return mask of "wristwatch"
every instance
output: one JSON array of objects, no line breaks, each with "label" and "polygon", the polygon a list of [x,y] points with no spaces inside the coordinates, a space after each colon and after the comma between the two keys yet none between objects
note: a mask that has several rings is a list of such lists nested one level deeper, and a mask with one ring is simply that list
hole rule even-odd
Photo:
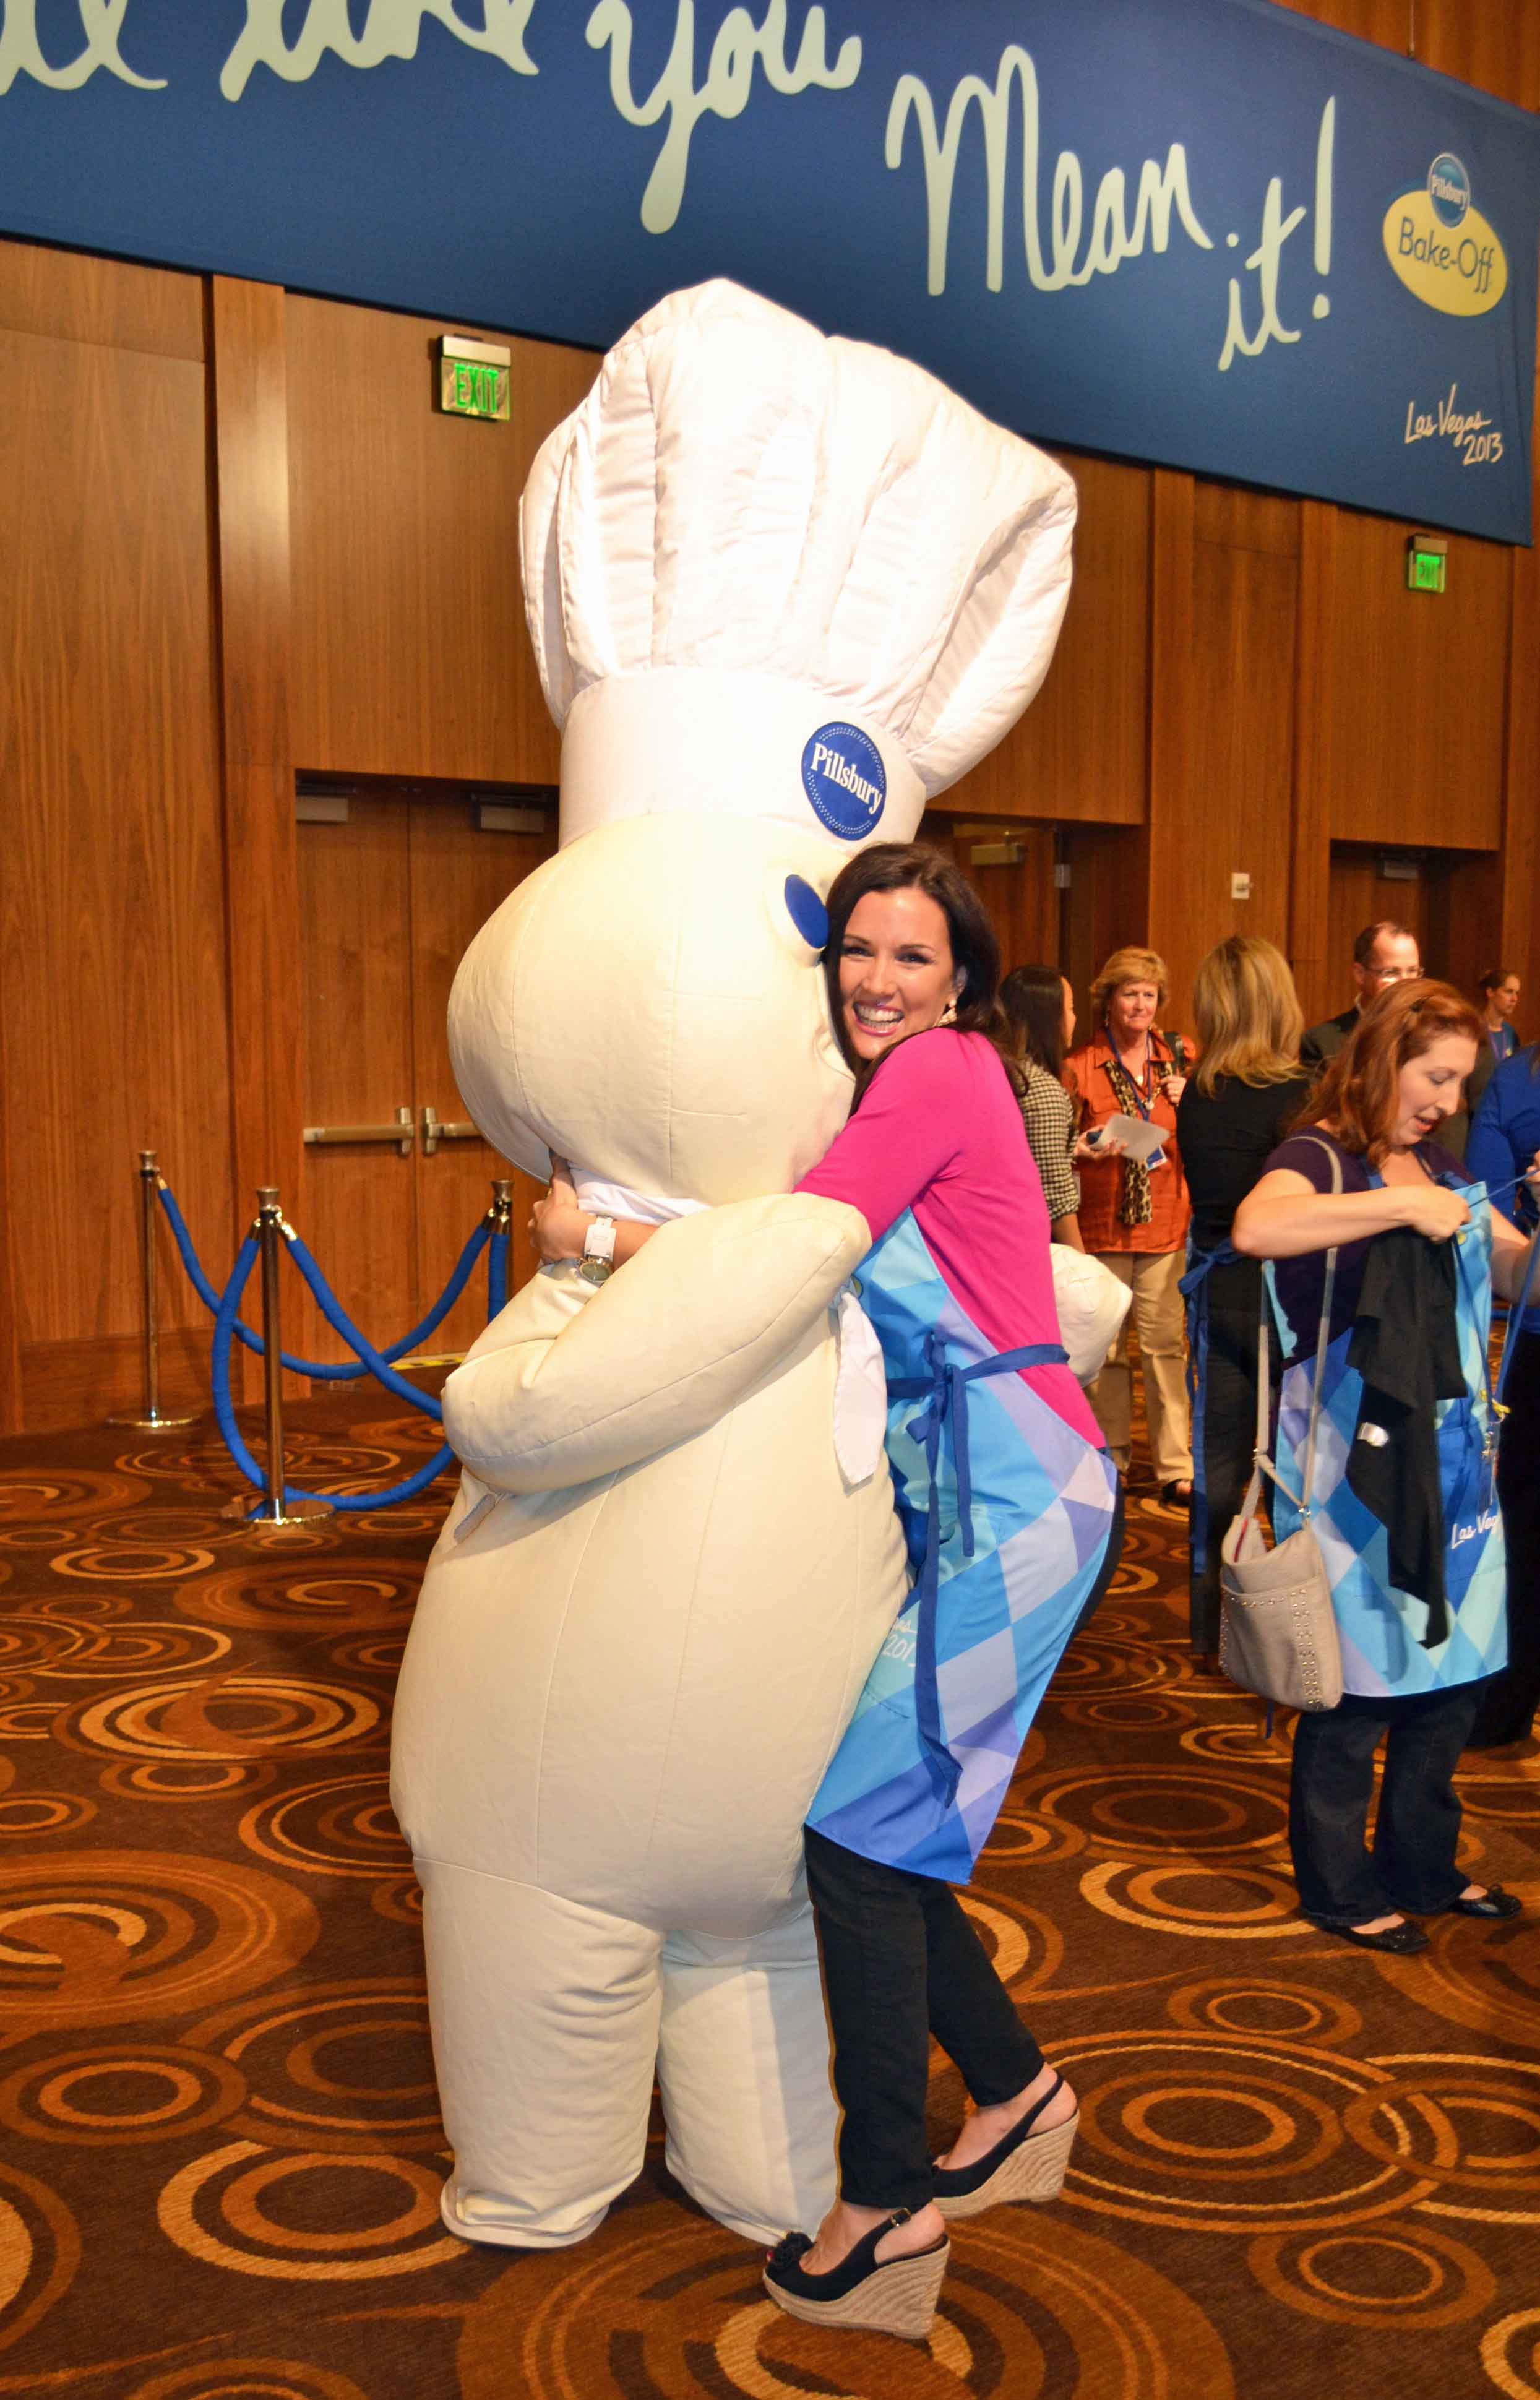
[{"label": "wristwatch", "polygon": [[616,1239],[616,1226],[613,1219],[598,1215],[589,1227],[585,1237],[583,1254],[579,1263],[579,1274],[588,1282],[597,1287],[603,1285],[614,1271],[614,1253]]}]

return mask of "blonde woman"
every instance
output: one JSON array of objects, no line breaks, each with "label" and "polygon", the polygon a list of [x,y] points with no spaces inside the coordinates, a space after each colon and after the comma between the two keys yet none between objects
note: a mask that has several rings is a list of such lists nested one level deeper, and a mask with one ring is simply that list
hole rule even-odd
[{"label": "blonde woman", "polygon": [[1233,1215],[1308,1098],[1312,1081],[1298,1060],[1304,1022],[1290,971],[1280,951],[1261,936],[1234,935],[1210,951],[1197,971],[1193,988],[1194,1028],[1201,1055],[1178,1110],[1178,1135],[1192,1212],[1184,1289],[1195,1389],[1192,1429],[1193,1480],[1190,1577],[1192,1648],[1207,1660],[1217,1655],[1220,1619],[1219,1545],[1239,1507],[1251,1470],[1261,1279],[1260,1264],[1234,1252],[1230,1238]]},{"label": "blonde woman", "polygon": [[1160,1030],[1156,1020],[1167,999],[1167,972],[1158,954],[1142,948],[1124,948],[1110,956],[1091,989],[1094,1038],[1072,1054],[1067,1066],[1077,1095],[1081,1134],[1096,1137],[1115,1115],[1144,1118],[1165,1135],[1160,1152],[1146,1166],[1132,1157],[1080,1149],[1080,1227],[1085,1249],[1097,1255],[1132,1291],[1130,1315],[1089,1395],[1113,1460],[1125,1476],[1131,1456],[1132,1380],[1127,1349],[1128,1325],[1138,1327],[1151,1450],[1163,1499],[1169,1506],[1187,1506],[1192,1490],[1181,1278],[1189,1215],[1187,1188],[1178,1150],[1176,1114],[1185,1088],[1187,1055],[1181,1038]]}]

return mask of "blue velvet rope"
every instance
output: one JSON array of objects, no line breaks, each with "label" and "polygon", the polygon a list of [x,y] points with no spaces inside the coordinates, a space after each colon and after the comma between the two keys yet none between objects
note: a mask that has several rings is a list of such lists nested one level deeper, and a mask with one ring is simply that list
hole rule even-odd
[{"label": "blue velvet rope", "polygon": [[[391,1364],[416,1348],[434,1332],[462,1293],[483,1248],[492,1242],[495,1255],[489,1259],[489,1321],[506,1302],[508,1234],[495,1234],[484,1218],[469,1238],[443,1294],[419,1325],[378,1354]],[[168,1186],[161,1180],[157,1192],[184,1267],[200,1299],[211,1313],[216,1313],[221,1302],[199,1261],[180,1207]],[[361,1357],[345,1363],[307,1360],[285,1351],[280,1354],[283,1367],[313,1380],[337,1382],[357,1380],[372,1370]],[[232,1328],[234,1338],[257,1356],[265,1355],[262,1337],[238,1317]],[[496,1244],[502,1244],[500,1285],[496,1306],[491,1306]]]},{"label": "blue velvet rope", "polygon": [[487,1321],[492,1322],[507,1303],[510,1247],[510,1234],[506,1229],[492,1232],[488,1254],[488,1300]]},{"label": "blue velvet rope", "polygon": [[[239,1302],[258,1255],[256,1236],[250,1234],[240,1248],[225,1292],[217,1300],[211,1362],[213,1405],[221,1435],[238,1468],[265,1495],[267,1480],[241,1434],[236,1416],[230,1388],[232,1345]],[[400,1484],[383,1492],[348,1495],[315,1493],[285,1482],[284,1496],[287,1501],[320,1498],[339,1513],[365,1513],[415,1497],[454,1463],[454,1452],[446,1443],[430,1459]],[[439,1414],[437,1404],[407,1385],[416,1405],[428,1401],[430,1413]]]},{"label": "blue velvet rope", "polygon": [[284,1234],[290,1255],[311,1291],[323,1316],[375,1378],[387,1389],[422,1413],[442,1423],[442,1405],[436,1397],[424,1392],[397,1371],[383,1354],[371,1345],[348,1317],[301,1237],[288,1231]]}]

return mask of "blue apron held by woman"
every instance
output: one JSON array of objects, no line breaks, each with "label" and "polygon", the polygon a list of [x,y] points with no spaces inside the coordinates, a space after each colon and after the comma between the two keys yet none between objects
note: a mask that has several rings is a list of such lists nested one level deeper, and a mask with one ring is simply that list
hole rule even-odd
[{"label": "blue apron held by woman", "polygon": [[[1445,1535],[1445,1580],[1451,1630],[1445,1642],[1425,1649],[1426,1604],[1390,1582],[1387,1530],[1356,1495],[1347,1479],[1348,1454],[1358,1427],[1363,1379],[1346,1361],[1353,1328],[1342,1330],[1327,1350],[1312,1493],[1312,1521],[1330,1583],[1340,1633],[1345,1691],[1371,1698],[1400,1698],[1469,1683],[1494,1673],[1506,1662],[1506,1561],[1495,1484],[1496,1416],[1490,1389],[1487,1346],[1491,1316],[1492,1212],[1483,1184],[1461,1185],[1472,1215],[1455,1248],[1457,1332],[1466,1396],[1438,1402],[1436,1426]],[[1286,1360],[1281,1389],[1276,1455],[1280,1472],[1296,1493],[1300,1490],[1315,1357],[1313,1341],[1302,1355],[1280,1306],[1271,1263],[1264,1275]],[[1298,1528],[1301,1515],[1288,1491],[1274,1488],[1274,1534],[1280,1541]]]},{"label": "blue apron held by woman", "polygon": [[1021,1370],[1064,1359],[1056,1344],[996,1354],[946,1284],[911,1212],[904,1211],[858,1269],[862,1302],[880,1342],[889,1386],[888,1456],[916,1579],[908,1602],[886,1641],[811,1808],[808,1823],[833,1842],[895,1867],[964,1883],[997,1816],[1043,1694],[1095,1582],[1109,1538],[1116,1483],[1111,1462],[1023,1380]]}]

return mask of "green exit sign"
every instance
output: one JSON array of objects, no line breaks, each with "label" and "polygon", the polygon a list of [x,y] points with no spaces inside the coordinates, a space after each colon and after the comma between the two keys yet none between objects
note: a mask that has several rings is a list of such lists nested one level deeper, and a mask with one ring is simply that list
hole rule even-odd
[{"label": "green exit sign", "polygon": [[1442,593],[1446,587],[1447,542],[1440,538],[1416,534],[1409,539],[1407,549],[1407,586],[1410,591]]},{"label": "green exit sign", "polygon": [[486,420],[508,421],[510,415],[511,350],[503,348],[458,336],[443,335],[439,340],[437,402],[441,412]]}]

